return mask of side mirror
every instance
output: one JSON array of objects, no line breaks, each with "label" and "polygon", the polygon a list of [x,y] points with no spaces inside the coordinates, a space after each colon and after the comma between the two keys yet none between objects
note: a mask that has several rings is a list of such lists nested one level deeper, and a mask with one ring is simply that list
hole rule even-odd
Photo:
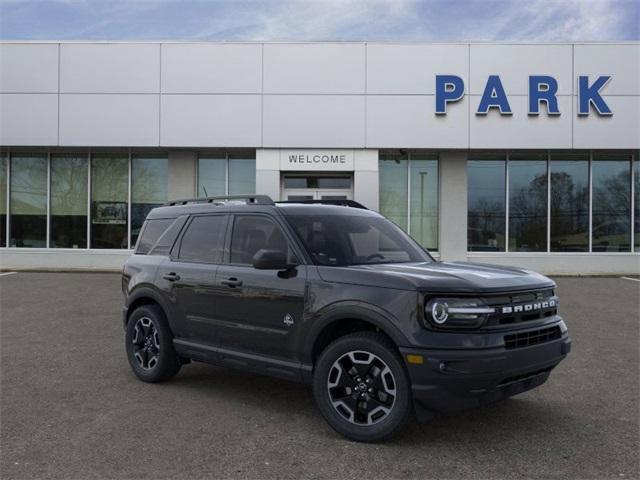
[{"label": "side mirror", "polygon": [[279,250],[260,249],[253,257],[253,264],[254,268],[262,270],[285,270],[290,268],[293,266],[287,262],[287,257],[286,253]]}]

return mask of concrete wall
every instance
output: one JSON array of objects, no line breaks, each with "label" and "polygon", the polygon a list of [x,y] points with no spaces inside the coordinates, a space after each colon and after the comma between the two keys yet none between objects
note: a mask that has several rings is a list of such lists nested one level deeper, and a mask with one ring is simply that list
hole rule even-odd
[{"label": "concrete wall", "polygon": [[[606,44],[514,44],[262,43],[225,44],[207,43],[0,43],[0,146],[111,146],[317,148],[429,148],[433,149],[502,148],[640,148],[640,43]],[[601,92],[614,115],[577,117],[577,75],[613,75]],[[528,115],[528,75],[552,75],[558,82],[559,116]],[[475,115],[488,75],[500,74],[514,114],[504,116],[492,110],[488,115]],[[435,74],[455,74],[465,81],[464,98],[448,105],[446,115],[435,115]]]},{"label": "concrete wall", "polygon": [[197,196],[196,182],[197,176],[197,153],[193,151],[184,150],[168,151],[168,198],[172,200],[183,198],[192,198]]},{"label": "concrete wall", "polygon": [[439,248],[442,261],[465,261],[467,256],[467,157],[466,152],[444,152],[440,155],[439,172]]}]

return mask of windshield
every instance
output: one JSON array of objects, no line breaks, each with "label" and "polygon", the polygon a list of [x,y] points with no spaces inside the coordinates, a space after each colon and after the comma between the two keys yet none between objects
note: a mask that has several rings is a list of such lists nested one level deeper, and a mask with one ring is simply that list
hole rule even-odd
[{"label": "windshield", "polygon": [[352,215],[293,215],[286,217],[312,258],[315,264],[331,266],[364,265],[391,263],[423,262],[432,260],[427,253],[399,228],[387,219],[381,217]]}]

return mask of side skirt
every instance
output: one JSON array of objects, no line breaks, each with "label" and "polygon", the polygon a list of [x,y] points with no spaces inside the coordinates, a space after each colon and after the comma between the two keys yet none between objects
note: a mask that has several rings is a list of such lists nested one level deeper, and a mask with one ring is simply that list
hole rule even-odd
[{"label": "side skirt", "polygon": [[308,384],[311,377],[312,366],[305,364],[278,359],[261,355],[222,348],[206,344],[175,338],[173,341],[175,350],[181,356],[192,360],[271,376]]}]

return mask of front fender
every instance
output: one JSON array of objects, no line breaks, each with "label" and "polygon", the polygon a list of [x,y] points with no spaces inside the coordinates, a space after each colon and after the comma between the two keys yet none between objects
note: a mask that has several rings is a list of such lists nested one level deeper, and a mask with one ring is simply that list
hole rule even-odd
[{"label": "front fender", "polygon": [[323,330],[332,323],[345,319],[354,319],[367,322],[377,327],[384,333],[390,337],[397,346],[404,346],[409,345],[407,338],[402,332],[399,327],[400,323],[394,315],[387,311],[375,305],[359,301],[340,301],[327,306],[315,314],[304,340],[304,357],[303,362],[311,364],[313,360],[312,355],[314,344]]}]

